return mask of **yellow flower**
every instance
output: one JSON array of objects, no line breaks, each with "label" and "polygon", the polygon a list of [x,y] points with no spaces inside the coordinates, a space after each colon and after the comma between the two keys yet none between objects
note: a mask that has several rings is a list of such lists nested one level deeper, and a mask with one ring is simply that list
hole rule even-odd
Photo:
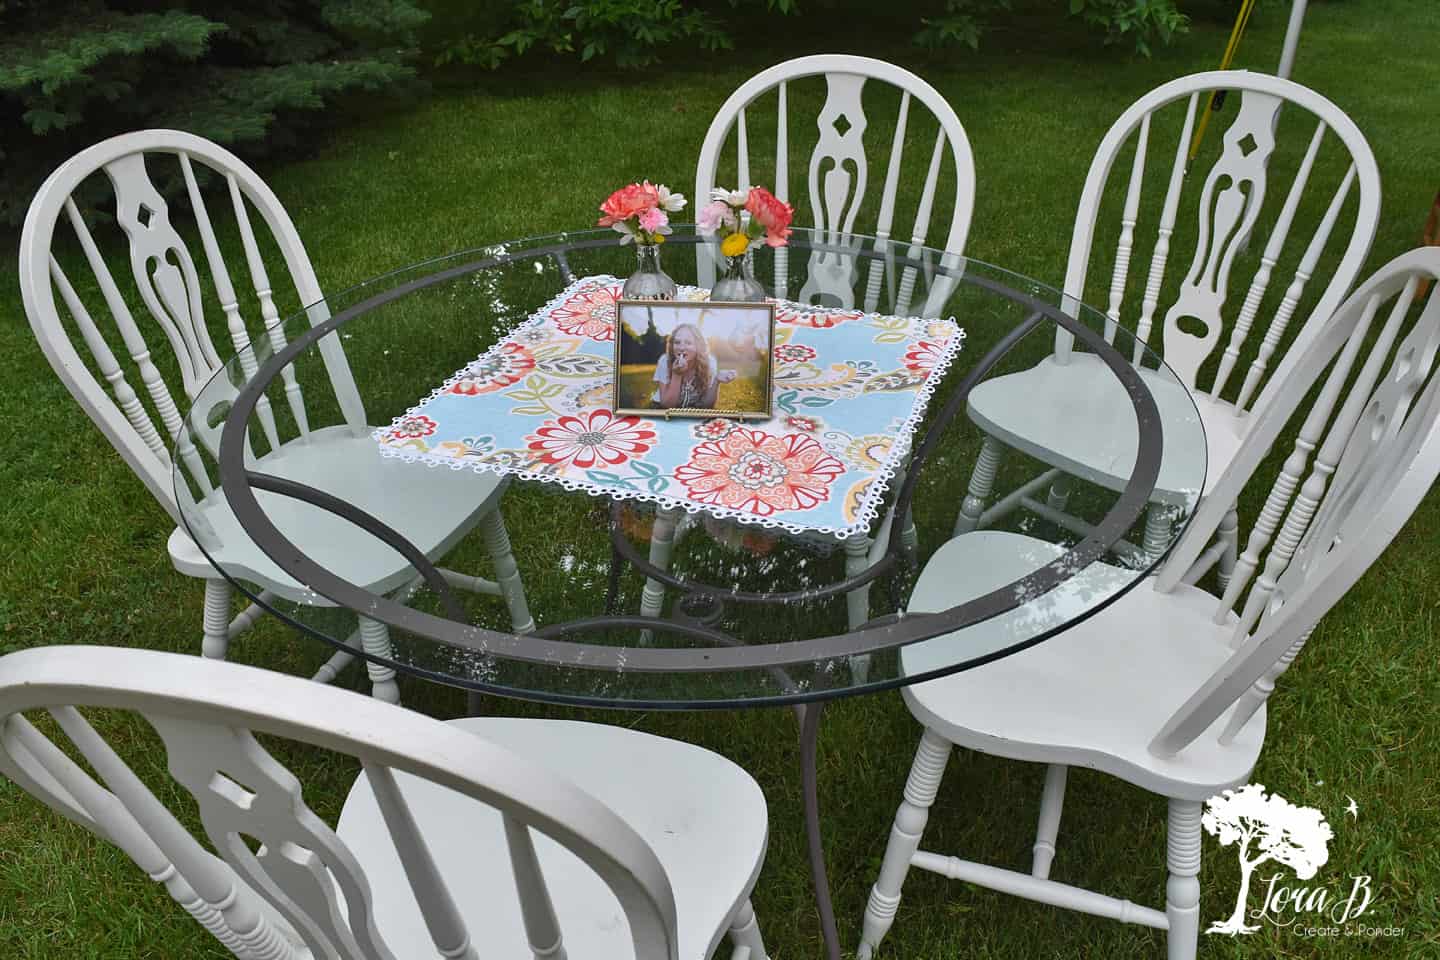
[{"label": "yellow flower", "polygon": [[722,241],[721,248],[722,254],[728,257],[738,256],[746,252],[750,243],[748,236],[742,233],[736,233],[728,236]]}]

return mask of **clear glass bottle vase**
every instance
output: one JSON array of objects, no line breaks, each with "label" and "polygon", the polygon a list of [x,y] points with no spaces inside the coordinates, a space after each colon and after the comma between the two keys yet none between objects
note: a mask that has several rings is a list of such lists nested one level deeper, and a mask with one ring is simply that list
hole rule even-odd
[{"label": "clear glass bottle vase", "polygon": [[753,275],[753,245],[740,255],[727,257],[722,255],[721,262],[724,272],[712,288],[710,299],[715,301],[734,302],[763,302],[767,297],[763,286]]},{"label": "clear glass bottle vase", "polygon": [[674,300],[677,294],[677,286],[674,280],[663,271],[660,264],[658,244],[636,243],[637,268],[625,282],[622,289],[622,296],[627,299],[648,300]]}]

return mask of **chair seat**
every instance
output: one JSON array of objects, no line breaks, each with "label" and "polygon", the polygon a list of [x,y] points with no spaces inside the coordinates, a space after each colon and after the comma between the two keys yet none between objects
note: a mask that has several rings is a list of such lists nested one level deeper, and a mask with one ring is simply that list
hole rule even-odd
[{"label": "chair seat", "polygon": [[[1135,459],[1138,439],[1134,409],[1121,383],[1097,355],[1077,352],[1063,365],[1050,356],[1029,370],[990,379],[978,385],[968,397],[968,414],[981,429],[1009,446],[1081,478],[1118,491],[1128,481]],[[1199,463],[1199,451],[1187,445],[1166,445],[1153,500],[1185,504],[1194,500],[1193,480],[1204,471],[1206,493],[1238,450],[1248,421],[1231,403],[1188,391],[1167,372],[1141,367],[1140,375],[1153,394],[1165,425],[1192,422],[1198,410],[1206,441],[1206,462]]]},{"label": "chair seat", "polygon": [[[554,770],[609,807],[648,842],[669,876],[674,894],[681,959],[701,960],[713,951],[757,879],[767,845],[767,805],[758,784],[735,763],[702,748],[621,727],[570,721],[467,717],[449,722]],[[482,956],[513,958],[530,957],[499,813],[448,788],[396,771],[399,787]],[[399,958],[434,957],[434,948],[367,779],[363,772],[352,788],[340,816],[337,831],[371,880],[378,930]],[[555,907],[567,955],[575,960],[633,957],[633,948],[619,903],[601,879],[565,848],[532,831],[537,855]]]},{"label": "chair seat", "polygon": [[[314,430],[306,439],[292,441],[253,463],[258,471],[304,483],[346,501],[393,528],[432,559],[444,554],[464,536],[499,496],[504,481],[494,475],[425,467],[382,456],[368,430],[359,435],[342,425]],[[387,593],[408,583],[417,572],[398,552],[377,548],[378,539],[337,515],[297,499],[263,491],[255,493],[268,518],[311,559],[347,581],[376,593]],[[211,525],[221,545],[212,552],[214,561],[236,577],[249,580],[288,599],[315,603],[315,596],[287,574],[244,532],[219,488],[198,505],[198,513]],[[168,541],[173,564],[180,572],[197,577],[215,576],[214,569],[184,528],[176,528]],[[405,471],[404,483],[395,482],[395,471]],[[396,498],[396,489],[410,490],[410,496]]]},{"label": "chair seat", "polygon": [[[1215,596],[1183,584],[1170,594],[1157,593],[1148,578],[1095,615],[1030,648],[976,668],[902,689],[907,705],[919,721],[953,743],[997,756],[1099,769],[1157,793],[1183,799],[1204,799],[1246,780],[1258,757],[1266,729],[1263,706],[1228,746],[1217,742],[1228,713],[1175,757],[1156,757],[1146,747],[1173,713],[1230,656],[1233,625],[1214,624]],[[962,600],[1004,586],[1064,551],[1053,544],[1009,532],[977,531],[953,539],[934,554],[918,578],[909,610],[936,613]],[[903,672],[914,675],[955,661],[944,653],[947,643],[998,649],[1033,636],[1034,610],[1023,608],[901,651]],[[1114,592],[1114,583],[1132,580],[1135,573],[1096,562],[1056,590]]]}]

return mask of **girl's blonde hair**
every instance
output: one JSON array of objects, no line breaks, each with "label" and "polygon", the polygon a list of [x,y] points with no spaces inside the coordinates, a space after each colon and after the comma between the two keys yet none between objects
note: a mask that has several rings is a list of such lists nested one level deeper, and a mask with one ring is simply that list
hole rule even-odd
[{"label": "girl's blonde hair", "polygon": [[686,322],[677,325],[666,339],[666,354],[671,376],[675,375],[675,357],[673,343],[674,337],[683,330],[688,330],[697,344],[695,365],[690,373],[694,378],[696,386],[702,397],[708,393],[711,383],[710,352],[708,342],[696,325]]}]

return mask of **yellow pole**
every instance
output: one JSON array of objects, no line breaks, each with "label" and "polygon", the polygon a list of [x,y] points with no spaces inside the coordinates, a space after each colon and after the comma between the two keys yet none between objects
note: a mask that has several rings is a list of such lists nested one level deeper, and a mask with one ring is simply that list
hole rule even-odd
[{"label": "yellow pole", "polygon": [[[1255,5],[1256,0],[1243,0],[1218,69],[1224,70],[1229,68],[1238,49],[1239,43]],[[1210,114],[1219,110],[1223,102],[1223,91],[1212,92],[1208,105],[1201,118],[1192,140],[1186,164],[1193,161],[1197,154],[1205,133]]]}]

